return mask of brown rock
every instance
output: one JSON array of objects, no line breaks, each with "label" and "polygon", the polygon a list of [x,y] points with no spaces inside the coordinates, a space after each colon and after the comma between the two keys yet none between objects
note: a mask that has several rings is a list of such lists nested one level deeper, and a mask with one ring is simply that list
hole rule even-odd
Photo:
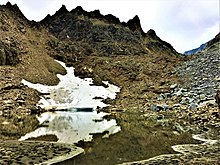
[{"label": "brown rock", "polygon": [[220,108],[220,90],[217,90],[216,97],[215,95],[216,103],[218,104],[219,110]]},{"label": "brown rock", "polygon": [[215,97],[217,105],[218,103],[219,113],[219,118],[220,116],[220,89],[219,91],[218,89]]}]

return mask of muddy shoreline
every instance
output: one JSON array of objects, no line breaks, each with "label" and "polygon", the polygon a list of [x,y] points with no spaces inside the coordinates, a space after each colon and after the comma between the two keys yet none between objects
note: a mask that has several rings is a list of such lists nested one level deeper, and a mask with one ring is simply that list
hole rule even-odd
[{"label": "muddy shoreline", "polygon": [[[106,79],[105,75],[112,75],[107,79],[122,87],[121,91],[117,96],[115,100],[108,100],[104,101],[112,106],[100,110],[111,114],[110,118],[114,118],[121,127],[122,131],[103,140],[100,135],[96,135],[93,141],[86,143],[82,142],[75,145],[83,148],[86,152],[82,154],[64,162],[58,163],[59,164],[106,164],[115,164],[144,160],[163,154],[172,154],[177,153],[170,147],[174,145],[190,143],[191,144],[202,143],[192,138],[192,133],[201,133],[203,126],[198,127],[196,123],[192,124],[187,117],[189,112],[187,111],[172,110],[160,111],[154,111],[149,108],[151,104],[159,102],[157,99],[158,93],[161,93],[170,91],[170,85],[182,82],[173,75],[170,78],[168,73],[172,71],[173,67],[169,68],[167,72],[161,72],[162,79],[143,77],[134,81],[132,76],[130,76],[133,72],[128,72],[120,77],[111,74],[116,72],[113,70],[108,70],[109,65],[115,65],[119,59],[109,59],[112,63],[107,63],[101,67],[93,68],[93,72],[95,73],[94,77],[102,77],[105,81]],[[89,58],[83,59],[86,61],[81,63],[82,66],[87,66],[87,68],[94,67],[90,64],[99,63],[102,58],[97,58],[97,62],[92,56],[93,63],[88,63]],[[128,70],[132,70],[134,62],[130,64],[126,62],[129,58],[122,57]],[[29,129],[25,131],[29,132],[37,127],[37,122],[31,126],[29,123]],[[31,140],[45,140],[49,137],[42,137],[40,138]],[[18,137],[25,134],[25,132],[21,134],[15,134],[14,138]],[[35,106],[40,97],[35,97],[35,105],[31,104]],[[183,118],[178,118],[175,114],[179,114]],[[76,73],[78,68],[83,68],[80,66],[76,66]],[[14,136],[9,135],[8,140]],[[37,113],[43,113],[43,109]],[[174,104],[175,100],[172,102],[169,104]],[[213,108],[213,113],[215,110],[215,105]],[[23,124],[28,126],[28,122]],[[35,93],[39,96],[40,96],[40,93]],[[79,69],[78,74],[81,74]],[[142,65],[145,67],[152,67]],[[96,73],[100,73],[97,76]],[[94,82],[100,82],[98,80]],[[24,115],[32,117],[30,115]]]}]

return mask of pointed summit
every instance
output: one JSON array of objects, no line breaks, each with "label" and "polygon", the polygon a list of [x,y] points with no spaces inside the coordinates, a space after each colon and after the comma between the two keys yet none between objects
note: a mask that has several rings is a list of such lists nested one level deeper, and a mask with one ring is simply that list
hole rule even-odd
[{"label": "pointed summit", "polygon": [[7,2],[5,6],[10,9],[16,12],[21,12],[18,6],[17,5],[17,4],[12,5],[10,2]]},{"label": "pointed summit", "polygon": [[127,23],[127,25],[129,28],[130,29],[133,31],[140,31],[142,35],[143,33],[144,35],[144,31],[142,29],[139,17],[137,15],[132,19],[130,19]]},{"label": "pointed summit", "polygon": [[17,5],[17,4],[12,5],[9,1],[6,3],[7,4],[2,6],[10,10],[14,13],[17,15],[15,16],[18,16],[23,19],[26,20],[26,18]]},{"label": "pointed summit", "polygon": [[151,29],[145,34],[148,36],[154,39],[158,38],[155,31],[152,29]]},{"label": "pointed summit", "polygon": [[6,3],[6,7],[12,7],[12,5],[9,1]]},{"label": "pointed summit", "polygon": [[66,7],[65,5],[61,5],[63,6],[54,14],[57,15],[61,15],[69,12]]},{"label": "pointed summit", "polygon": [[73,9],[70,11],[71,13],[79,15],[87,13],[86,12],[86,10],[85,12],[81,6],[78,6],[74,9]]}]

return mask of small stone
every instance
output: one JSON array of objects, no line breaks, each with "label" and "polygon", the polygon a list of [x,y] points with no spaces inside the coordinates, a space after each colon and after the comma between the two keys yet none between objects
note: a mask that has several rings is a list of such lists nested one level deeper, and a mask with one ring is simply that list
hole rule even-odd
[{"label": "small stone", "polygon": [[158,96],[157,99],[159,101],[163,100],[164,98],[164,96],[162,94]]},{"label": "small stone", "polygon": [[2,159],[6,159],[10,160],[10,156],[5,155],[7,156],[2,156]]},{"label": "small stone", "polygon": [[5,121],[1,123],[3,124],[1,125],[6,125],[11,124],[9,122]]},{"label": "small stone", "polygon": [[177,84],[174,84],[170,86],[170,89],[175,89],[177,86]]},{"label": "small stone", "polygon": [[181,101],[180,100],[180,104],[185,105],[188,103],[188,99],[184,97],[183,97]]},{"label": "small stone", "polygon": [[217,76],[213,79],[216,81],[220,81],[220,77]]},{"label": "small stone", "polygon": [[180,90],[175,93],[176,96],[180,96],[183,95],[182,91],[182,87],[181,89],[178,89]]},{"label": "small stone", "polygon": [[182,105],[179,107],[183,110],[186,110],[187,108],[187,106],[186,105]]},{"label": "small stone", "polygon": [[159,108],[155,105],[153,105],[149,108],[153,111],[159,111]]},{"label": "small stone", "polygon": [[193,103],[191,103],[189,107],[190,110],[193,110],[197,108],[199,106],[197,104]]},{"label": "small stone", "polygon": [[205,94],[202,94],[198,97],[202,100],[204,100],[206,98]]}]

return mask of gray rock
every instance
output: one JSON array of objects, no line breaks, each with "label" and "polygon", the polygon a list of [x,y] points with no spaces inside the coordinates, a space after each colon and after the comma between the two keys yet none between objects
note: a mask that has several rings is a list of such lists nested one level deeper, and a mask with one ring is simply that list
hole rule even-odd
[{"label": "gray rock", "polygon": [[170,89],[175,89],[177,86],[177,84],[174,84],[170,86]]},{"label": "gray rock", "polygon": [[189,109],[192,110],[196,109],[198,106],[197,104],[193,103],[192,102],[189,106]]},{"label": "gray rock", "polygon": [[164,110],[164,111],[169,109],[173,109],[171,107],[165,104],[156,104],[158,105],[153,105],[149,108],[153,111],[157,111]]}]

